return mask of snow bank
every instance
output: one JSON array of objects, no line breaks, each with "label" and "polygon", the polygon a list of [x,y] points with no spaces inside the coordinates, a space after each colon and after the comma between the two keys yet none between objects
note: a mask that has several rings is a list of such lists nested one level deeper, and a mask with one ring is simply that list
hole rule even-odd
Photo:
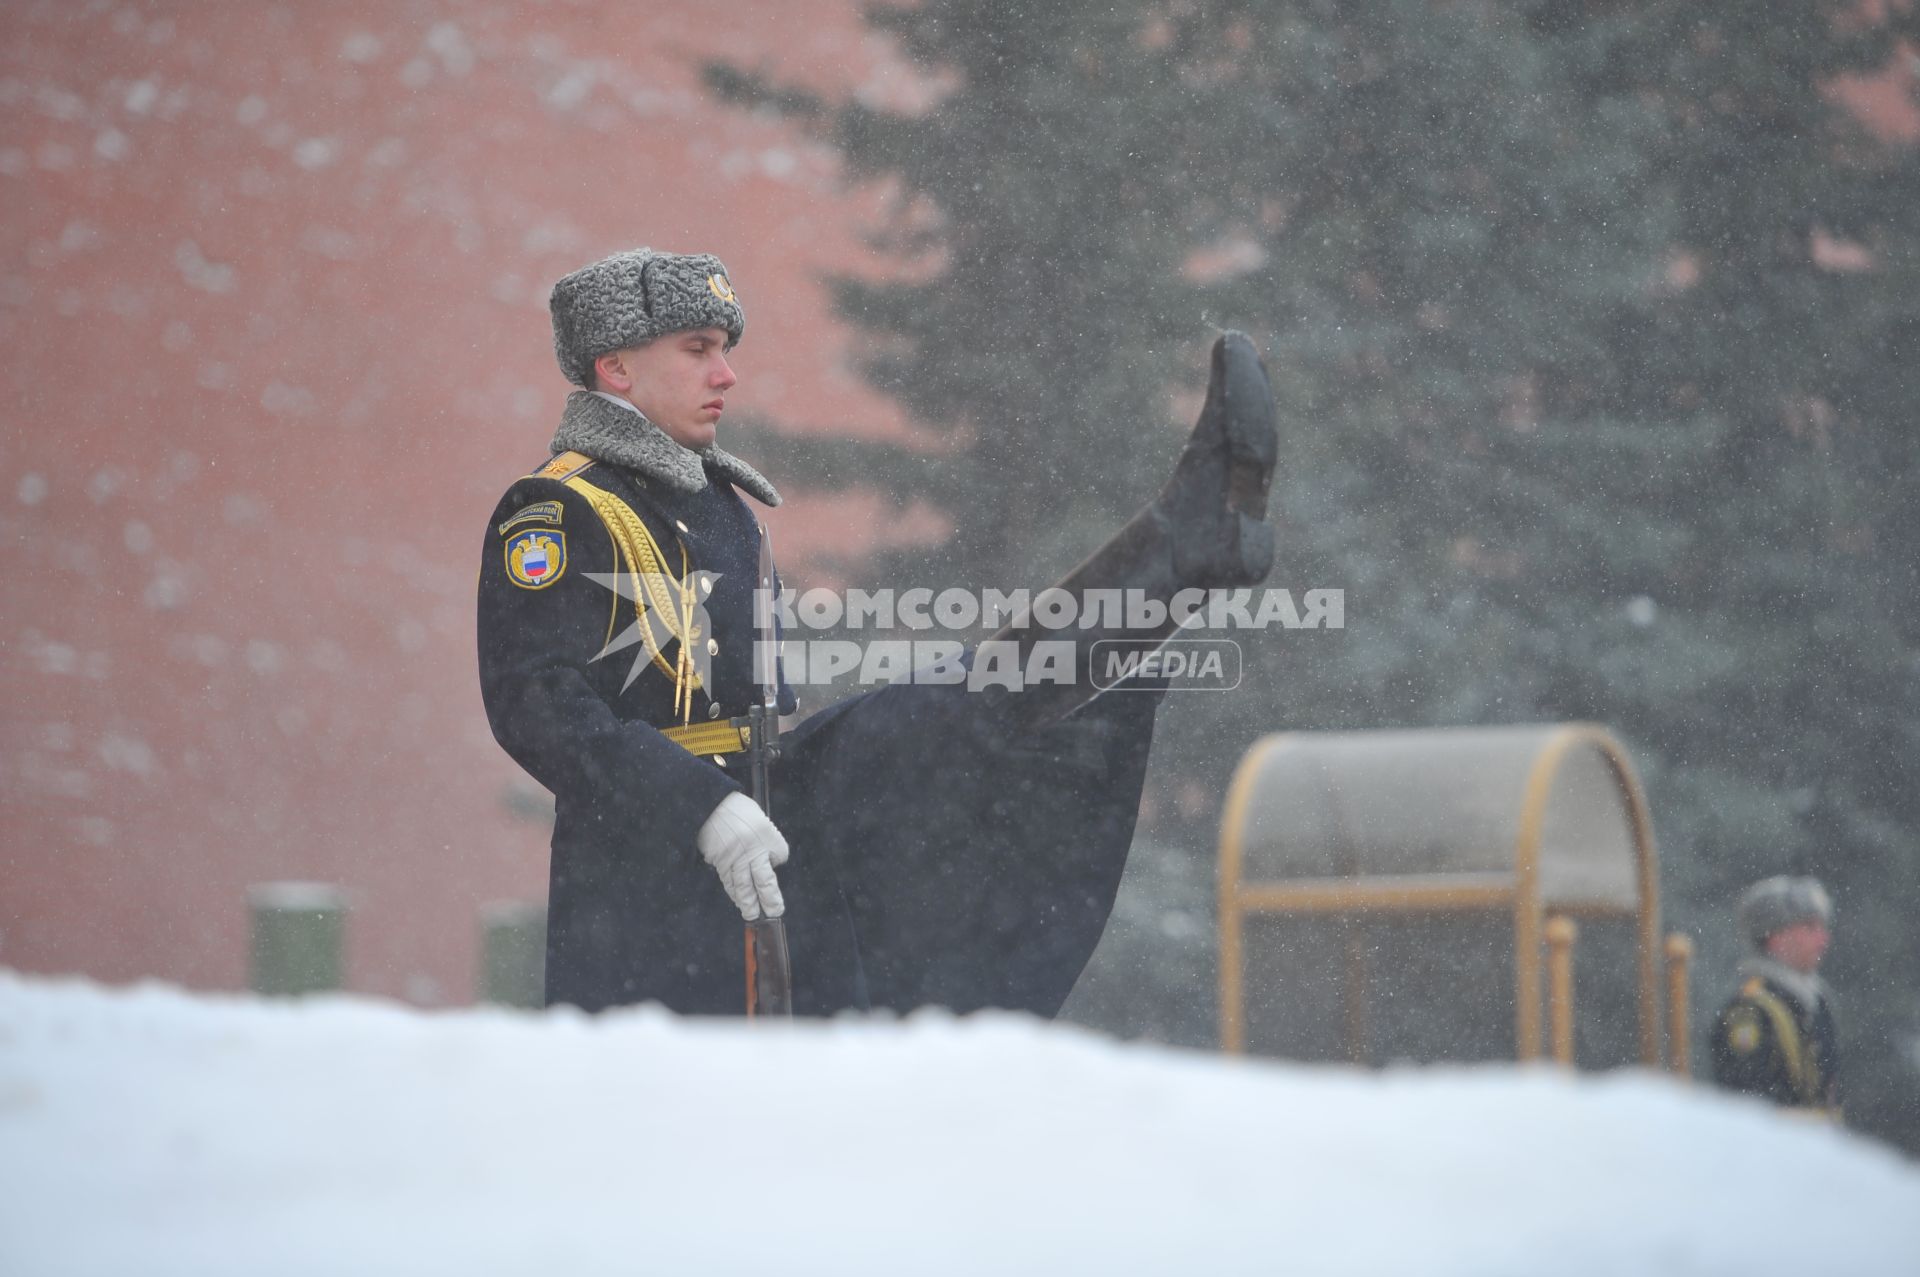
[{"label": "snow bank", "polygon": [[1246,1062],[1134,1045],[1008,1015],[752,1028],[643,1010],[603,1017],[482,1010],[431,1014],[347,997],[284,1003],[0,976],[0,1271],[12,1275],[567,1274],[1311,1274],[1820,1274],[1913,1272],[1920,1259],[1920,1168],[1847,1133],[1648,1076],[1566,1077],[1545,1069],[1405,1070],[1380,1074]]}]

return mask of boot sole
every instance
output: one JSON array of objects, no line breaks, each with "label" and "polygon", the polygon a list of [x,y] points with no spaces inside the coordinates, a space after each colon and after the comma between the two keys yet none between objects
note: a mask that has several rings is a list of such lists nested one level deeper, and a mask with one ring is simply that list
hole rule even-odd
[{"label": "boot sole", "polygon": [[[1221,388],[1220,408],[1228,462],[1227,508],[1249,520],[1263,521],[1266,516],[1268,492],[1278,455],[1277,414],[1270,383],[1255,346],[1243,332],[1229,331],[1216,340],[1212,355],[1214,383]],[[1271,560],[1271,530],[1267,535],[1267,561]]]}]

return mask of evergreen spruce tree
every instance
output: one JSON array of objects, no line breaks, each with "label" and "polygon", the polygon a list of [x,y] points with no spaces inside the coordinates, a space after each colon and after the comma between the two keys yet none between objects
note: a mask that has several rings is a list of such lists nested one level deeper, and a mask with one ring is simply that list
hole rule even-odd
[{"label": "evergreen spruce tree", "polygon": [[[1642,762],[1664,846],[1670,917],[1704,941],[1702,1001],[1731,966],[1730,897],[1748,879],[1789,867],[1828,877],[1842,904],[1833,972],[1846,997],[1856,1111],[1873,1129],[1920,1146],[1900,1044],[1914,1035],[1912,983],[1920,884],[1908,870],[1916,810],[1906,778],[1916,742],[1912,424],[1920,318],[1915,153],[1867,136],[1831,92],[1837,74],[1885,66],[1894,28],[1847,25],[1855,6],[1700,3],[1319,3],[927,0],[871,16],[952,91],[931,111],[910,115],[824,105],[721,67],[713,81],[733,97],[806,114],[842,147],[854,175],[892,180],[899,209],[882,242],[932,269],[918,283],[840,285],[840,309],[869,336],[869,375],[948,439],[934,458],[866,459],[897,496],[931,495],[963,531],[922,568],[943,584],[1037,584],[1056,575],[1150,495],[1180,439],[1167,391],[1195,385],[1210,323],[1248,327],[1269,351],[1283,430],[1278,585],[1345,587],[1348,631],[1252,641],[1241,693],[1163,712],[1157,772],[1217,796],[1240,749],[1269,729],[1596,719],[1614,725]],[[1214,811],[1158,832],[1210,855]],[[1206,1015],[1173,1035],[1205,1039]]]},{"label": "evergreen spruce tree", "polygon": [[866,376],[944,437],[940,450],[885,470],[894,497],[930,496],[953,512],[956,538],[931,556],[904,555],[888,571],[966,587],[1038,585],[1063,571],[1152,493],[1182,441],[1167,415],[1166,391],[1183,369],[1196,366],[1210,337],[1195,289],[1183,276],[1186,151],[1202,121],[1164,106],[1182,95],[1177,51],[1136,40],[1142,6],[1080,0],[1013,6],[981,0],[945,0],[909,8],[877,6],[868,12],[930,76],[952,77],[959,87],[924,114],[897,114],[852,103],[835,110],[727,67],[714,67],[709,79],[724,95],[810,117],[841,148],[853,180],[886,179],[894,188],[895,215],[874,233],[878,244],[901,259],[935,266],[922,281],[879,284],[837,280],[837,307],[866,335]]},{"label": "evergreen spruce tree", "polygon": [[1858,1125],[1920,1148],[1911,1045],[1920,1029],[1911,974],[1920,958],[1920,878],[1911,869],[1920,809],[1908,780],[1917,728],[1915,411],[1920,408],[1920,150],[1877,138],[1835,92],[1845,76],[1908,70],[1896,38],[1920,34],[1920,16],[1836,2],[1777,6],[1653,2],[1606,6],[1541,3],[1531,17],[1588,101],[1650,103],[1660,116],[1651,158],[1680,219],[1661,304],[1620,327],[1609,344],[1619,378],[1605,389],[1608,411],[1634,424],[1634,441],[1685,440],[1659,467],[1663,507],[1685,512],[1686,544],[1643,565],[1639,577],[1659,619],[1561,676],[1566,692],[1604,708],[1650,747],[1675,912],[1706,940],[1702,998],[1721,997],[1736,947],[1730,902],[1747,881],[1777,871],[1814,872],[1835,889],[1839,910],[1831,974],[1846,1020],[1848,1107]]}]

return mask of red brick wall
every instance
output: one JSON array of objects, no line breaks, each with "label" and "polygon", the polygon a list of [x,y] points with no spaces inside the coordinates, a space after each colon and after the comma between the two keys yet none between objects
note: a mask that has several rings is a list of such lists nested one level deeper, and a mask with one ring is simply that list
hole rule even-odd
[{"label": "red brick wall", "polygon": [[[782,126],[721,107],[700,92],[697,66],[715,54],[786,71],[837,92],[900,93],[904,81],[843,0],[625,5],[408,3],[102,5],[56,0],[0,9],[0,354],[7,371],[0,453],[0,529],[9,557],[0,585],[0,965],[121,980],[150,975],[210,987],[244,982],[247,884],[310,877],[351,889],[350,987],[438,1002],[470,995],[478,905],[544,893],[545,833],[502,801],[521,776],[488,735],[473,673],[472,594],[483,523],[502,487],[540,458],[566,388],[552,361],[544,295],[554,277],[597,256],[640,243],[723,255],[750,315],[730,408],[811,429],[885,432],[903,426],[848,370],[848,335],[826,317],[821,272],[861,262],[862,205],[839,193],[831,156]],[[787,557],[872,534],[803,495],[771,518]]]},{"label": "red brick wall", "polygon": [[[821,271],[861,264],[864,204],[838,193],[831,156],[777,124],[723,108],[701,94],[697,66],[719,53],[839,92],[910,101],[917,88],[855,19],[853,0],[652,0],[637,4],[342,0],[324,5],[191,1],[162,5],[13,0],[0,9],[0,357],[6,367],[0,484],[0,965],[231,987],[243,981],[247,884],[310,877],[351,888],[350,981],[355,989],[449,1001],[469,994],[479,904],[544,892],[545,835],[502,801],[523,778],[488,736],[472,671],[471,595],[482,524],[501,486],[540,457],[566,386],[552,364],[543,298],[552,278],[605,252],[641,243],[722,254],[751,315],[730,407],[813,430],[891,431],[903,426],[847,369],[848,335],[827,318]],[[811,548],[870,542],[872,504],[833,510],[803,494],[770,518],[795,576]],[[1836,86],[1890,133],[1912,135],[1911,97],[1868,79]]]}]

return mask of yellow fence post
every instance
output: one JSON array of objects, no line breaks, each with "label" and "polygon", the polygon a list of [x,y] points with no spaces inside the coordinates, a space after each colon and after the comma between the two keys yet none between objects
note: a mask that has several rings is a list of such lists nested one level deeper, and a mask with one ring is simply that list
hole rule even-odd
[{"label": "yellow fence post", "polygon": [[1553,915],[1546,923],[1544,933],[1549,953],[1549,1003],[1552,1058],[1562,1066],[1572,1067],[1574,1063],[1574,1007],[1573,952],[1578,932],[1576,922],[1563,915]]},{"label": "yellow fence post", "polygon": [[1665,939],[1664,950],[1666,960],[1668,1065],[1670,1071],[1682,1077],[1691,1077],[1690,1046],[1690,967],[1695,947],[1689,937],[1679,933],[1672,933]]}]

